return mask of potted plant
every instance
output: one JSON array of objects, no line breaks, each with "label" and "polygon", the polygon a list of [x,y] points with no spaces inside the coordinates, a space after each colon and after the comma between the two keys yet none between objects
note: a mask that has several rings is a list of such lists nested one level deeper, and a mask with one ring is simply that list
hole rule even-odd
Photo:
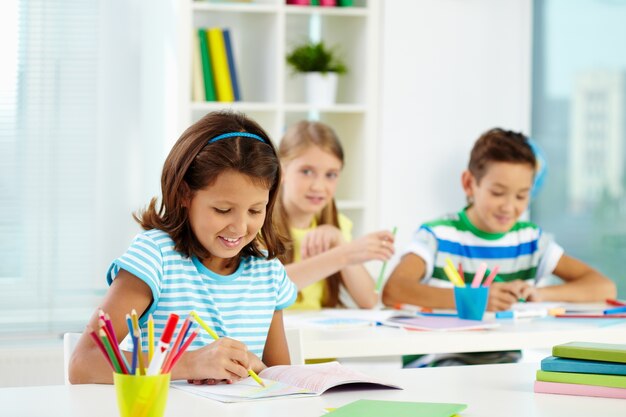
[{"label": "potted plant", "polygon": [[335,101],[337,86],[338,75],[347,73],[347,69],[344,63],[337,55],[334,49],[330,49],[326,47],[323,41],[317,42],[309,41],[305,43],[297,46],[286,56],[287,62],[292,68],[295,73],[300,73],[304,76],[305,82],[305,91],[308,102],[312,104],[323,105],[333,104]]}]

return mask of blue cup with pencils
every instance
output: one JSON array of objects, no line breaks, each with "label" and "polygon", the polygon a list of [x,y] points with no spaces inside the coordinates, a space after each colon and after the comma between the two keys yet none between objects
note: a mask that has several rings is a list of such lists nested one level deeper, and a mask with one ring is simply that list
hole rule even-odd
[{"label": "blue cup with pencils", "polygon": [[482,286],[478,287],[463,286],[465,287],[455,286],[454,289],[454,295],[456,307],[459,318],[471,320],[482,320],[484,314],[486,310],[489,292],[489,287]]}]

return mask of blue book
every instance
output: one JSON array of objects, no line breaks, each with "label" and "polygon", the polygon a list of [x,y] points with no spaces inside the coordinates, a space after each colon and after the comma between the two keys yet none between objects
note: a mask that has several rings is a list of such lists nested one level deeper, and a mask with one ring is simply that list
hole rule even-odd
[{"label": "blue book", "polygon": [[223,35],[227,58],[230,73],[233,92],[235,101],[241,101],[241,98],[238,80],[236,70],[232,45],[230,35],[230,29],[223,29]]},{"label": "blue book", "polygon": [[622,375],[626,377],[626,364],[622,363],[584,360],[561,358],[551,356],[541,360],[541,370],[545,371],[554,372],[584,373],[589,374]]}]

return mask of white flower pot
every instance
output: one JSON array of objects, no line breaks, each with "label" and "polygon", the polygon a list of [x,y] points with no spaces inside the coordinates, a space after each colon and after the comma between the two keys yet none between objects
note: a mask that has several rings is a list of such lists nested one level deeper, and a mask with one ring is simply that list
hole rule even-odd
[{"label": "white flower pot", "polygon": [[338,74],[334,72],[320,73],[322,72],[310,72],[304,73],[305,81],[305,94],[307,103],[321,106],[334,104],[336,100]]}]

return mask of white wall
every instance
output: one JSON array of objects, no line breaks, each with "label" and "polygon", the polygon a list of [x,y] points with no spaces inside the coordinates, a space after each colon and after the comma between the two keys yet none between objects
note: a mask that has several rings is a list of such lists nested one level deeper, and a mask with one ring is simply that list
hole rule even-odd
[{"label": "white wall", "polygon": [[466,166],[472,144],[483,131],[496,126],[529,132],[530,114],[531,29],[532,15],[531,0],[384,0],[383,4],[382,45],[381,118],[379,176],[379,222],[382,227],[398,226],[397,249],[401,252],[420,223],[462,208],[465,201],[460,184],[460,176]]}]

